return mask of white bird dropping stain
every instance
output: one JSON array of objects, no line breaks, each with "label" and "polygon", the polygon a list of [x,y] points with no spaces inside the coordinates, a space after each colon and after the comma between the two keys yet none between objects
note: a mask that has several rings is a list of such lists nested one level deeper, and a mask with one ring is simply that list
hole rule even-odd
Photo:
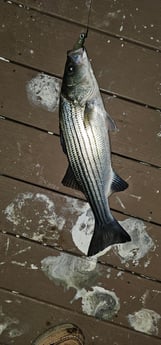
[{"label": "white bird dropping stain", "polygon": [[[150,250],[155,250],[155,245],[153,241],[146,231],[146,227],[143,221],[133,218],[129,218],[127,219],[119,222],[122,226],[129,234],[131,238],[131,242],[128,242],[123,244],[119,244],[114,247],[114,250],[117,255],[119,255],[120,259],[122,263],[127,263],[128,261],[132,261],[132,262],[136,267],[139,263],[139,260],[145,256]],[[148,261],[144,264],[146,267],[150,264],[150,260],[148,257]]]},{"label": "white bird dropping stain", "polygon": [[[4,313],[2,309],[2,306],[0,306],[0,335],[4,332],[6,332],[10,338],[13,338],[21,336],[25,331],[21,328],[19,328],[19,320],[14,317],[15,318],[12,318]],[[15,327],[16,324],[16,329]]]},{"label": "white bird dropping stain", "polygon": [[87,287],[92,283],[90,282],[95,282],[98,275],[98,269],[96,265],[96,261],[91,260],[89,259],[76,257],[66,253],[62,253],[58,256],[50,256],[46,258],[41,261],[41,267],[43,272],[52,280],[58,284],[62,285],[68,289],[72,287],[76,289],[77,291],[85,287]]},{"label": "white bird dropping stain", "polygon": [[52,112],[58,107],[59,101],[60,90],[61,82],[59,79],[42,73],[39,73],[37,76],[29,81],[28,82],[26,86],[27,95],[30,102],[35,105],[43,108],[51,112]]},{"label": "white bird dropping stain", "polygon": [[[111,319],[119,311],[120,307],[119,299],[117,297],[114,292],[105,289],[99,286],[94,286],[98,278],[101,273],[98,268],[96,259],[82,258],[76,257],[62,252],[59,256],[55,257],[49,256],[51,257],[44,258],[41,262],[41,269],[49,279],[54,281],[55,284],[63,285],[67,289],[72,288],[76,289],[76,293],[71,302],[78,299],[82,298],[82,310],[85,314],[93,316],[99,319],[106,320]],[[91,287],[93,291],[86,290]]]},{"label": "white bird dropping stain", "polygon": [[161,317],[159,314],[154,311],[149,309],[144,308],[138,311],[133,314],[129,314],[128,316],[128,320],[132,328],[133,328],[138,331],[143,332],[147,334],[154,335],[158,335],[158,323]]},{"label": "white bird dropping stain", "polygon": [[[139,260],[145,256],[150,250],[155,250],[155,245],[153,241],[146,231],[146,227],[143,221],[135,218],[128,218],[123,221],[119,222],[122,226],[129,234],[131,237],[131,242],[110,246],[103,251],[97,254],[96,257],[103,255],[109,250],[113,247],[114,251],[119,257],[122,263],[128,264],[131,260],[133,264],[137,266],[139,264]],[[74,243],[78,249],[86,255],[88,251],[89,245],[92,237],[94,226],[94,218],[91,210],[88,203],[83,203],[78,205],[76,200],[72,205],[72,211],[77,212],[78,216],[77,220],[72,229],[72,238]],[[146,268],[150,263],[150,259],[148,259],[144,264]]]},{"label": "white bird dropping stain", "polygon": [[107,290],[101,287],[95,286],[96,287],[92,287],[93,291],[89,291],[83,294],[82,299],[82,309],[85,314],[90,315],[102,320],[108,320],[113,318],[118,312],[120,308],[120,303],[118,298],[114,292],[112,291]]},{"label": "white bird dropping stain", "polygon": [[[25,193],[19,193],[12,202],[8,205],[4,211],[7,220],[13,224],[13,231],[17,231],[17,229],[23,230],[23,236],[29,237],[36,241],[43,241],[43,239],[53,241],[56,246],[59,239],[60,230],[61,231],[65,223],[65,219],[63,217],[59,217],[55,212],[55,206],[53,201],[47,195],[40,193],[35,193],[27,192]],[[33,233],[33,223],[35,231]]]}]

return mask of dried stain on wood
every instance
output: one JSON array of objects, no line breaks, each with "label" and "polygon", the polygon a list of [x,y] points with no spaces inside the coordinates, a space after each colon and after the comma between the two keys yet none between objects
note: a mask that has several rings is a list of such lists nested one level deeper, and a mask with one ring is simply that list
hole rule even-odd
[{"label": "dried stain on wood", "polygon": [[[151,16],[150,8],[138,3],[134,6],[131,1],[127,11],[126,0],[121,5],[117,2],[109,1],[110,11],[105,15],[105,1],[98,5],[94,0],[90,22],[98,31],[91,30],[87,46],[89,54],[92,58],[98,80],[104,90],[103,95],[110,113],[114,115],[120,127],[120,132],[111,138],[114,151],[113,160],[117,170],[130,182],[130,188],[120,196],[114,196],[111,200],[111,205],[121,223],[131,235],[132,243],[112,247],[102,258],[90,260],[79,255],[86,254],[93,227],[93,217],[88,205],[84,202],[74,198],[83,196],[61,186],[60,182],[66,167],[66,163],[60,149],[58,138],[52,134],[58,135],[58,101],[65,54],[71,43],[71,35],[74,29],[76,37],[80,30],[74,23],[54,17],[54,14],[86,23],[88,2],[84,1],[79,6],[72,4],[70,14],[68,10],[68,1],[60,7],[57,0],[53,11],[52,1],[44,2],[25,0],[24,5],[19,1],[1,2],[2,27],[0,35],[3,42],[0,61],[3,84],[0,101],[2,114],[1,121],[1,135],[5,139],[1,151],[1,171],[5,176],[1,176],[1,214],[2,222],[1,281],[0,331],[3,343],[11,341],[16,344],[29,343],[41,329],[53,324],[67,320],[78,323],[82,328],[89,342],[106,344],[107,329],[110,336],[110,344],[124,343],[160,344],[160,271],[158,266],[160,236],[159,234],[160,224],[160,154],[160,82],[157,77],[160,67],[159,55],[160,43],[156,30],[159,11],[155,11],[155,17]],[[11,29],[17,40],[16,47],[10,39]],[[111,320],[105,326],[100,320]],[[128,326],[128,340],[127,333],[121,324]],[[99,330],[94,318],[99,318]],[[135,71],[135,82],[131,70]],[[54,42],[52,46],[46,43],[50,41]],[[44,321],[38,316],[44,314]],[[35,285],[31,288],[30,279]],[[87,315],[95,316],[90,320]],[[96,51],[93,57],[93,45]],[[140,332],[132,332],[131,328]],[[53,14],[52,19],[47,13]],[[140,160],[147,164],[141,165]],[[112,97],[118,94],[122,97]],[[11,43],[9,47],[7,37]],[[43,287],[41,292],[39,284]]]}]

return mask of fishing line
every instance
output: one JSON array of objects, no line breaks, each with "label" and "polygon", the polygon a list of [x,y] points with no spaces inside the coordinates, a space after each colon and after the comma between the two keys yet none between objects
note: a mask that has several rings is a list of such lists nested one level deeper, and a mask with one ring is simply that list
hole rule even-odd
[{"label": "fishing line", "polygon": [[89,10],[88,12],[87,23],[86,28],[86,32],[82,32],[79,37],[76,43],[74,44],[73,49],[74,50],[76,50],[80,48],[83,48],[84,46],[85,39],[87,38],[89,29],[89,24],[91,12],[92,4],[92,0],[90,0]]},{"label": "fishing line", "polygon": [[90,4],[88,13],[87,22],[86,29],[85,38],[87,38],[89,29],[89,24],[91,12],[92,6],[92,0],[90,0]]}]

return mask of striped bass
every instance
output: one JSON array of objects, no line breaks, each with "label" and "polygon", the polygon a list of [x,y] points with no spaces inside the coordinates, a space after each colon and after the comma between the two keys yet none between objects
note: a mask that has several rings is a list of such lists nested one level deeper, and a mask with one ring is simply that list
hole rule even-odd
[{"label": "striped bass", "polygon": [[65,175],[62,182],[65,186],[77,189],[83,192],[92,209],[95,220],[95,225],[93,234],[87,255],[92,256],[102,251],[110,245],[118,243],[123,243],[131,240],[127,233],[112,215],[109,207],[108,198],[110,194],[117,191],[121,191],[127,188],[128,184],[113,171],[111,164],[111,153],[109,139],[109,130],[116,130],[115,124],[105,109],[95,76],[83,44],[85,39],[81,35],[79,40],[72,50],[67,52],[67,59],[64,72],[60,98],[59,122],[60,124],[60,135],[62,148],[68,159],[69,164]]}]

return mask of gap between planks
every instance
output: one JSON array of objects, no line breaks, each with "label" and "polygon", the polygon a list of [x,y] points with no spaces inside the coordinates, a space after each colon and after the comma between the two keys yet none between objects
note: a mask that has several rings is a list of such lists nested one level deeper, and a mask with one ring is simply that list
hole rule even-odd
[{"label": "gap between planks", "polygon": [[[54,250],[52,251],[57,251],[58,255],[59,254],[63,253],[68,254],[74,257],[81,258],[87,258],[83,255],[81,256],[77,253],[72,253],[72,252],[65,249],[62,250],[55,246],[47,244],[48,243],[42,243],[38,241],[34,240],[18,234],[11,233],[7,231],[1,231],[0,229],[0,234],[7,236],[10,236],[11,238],[15,238],[18,240],[22,240],[28,243],[36,244],[38,246],[48,248]],[[97,264],[110,268],[111,268],[115,271],[126,273],[146,280],[155,282],[160,284],[161,282],[161,280],[151,277],[145,275],[140,273],[129,270],[126,268],[120,267],[118,264],[117,266],[109,263],[104,262],[98,259],[97,262]]]},{"label": "gap between planks", "polygon": [[[23,122],[14,119],[7,116],[0,115],[0,120],[6,120],[13,123],[27,127],[34,129],[37,131],[40,131],[47,134],[52,135],[56,137],[60,138],[60,135],[54,132],[51,132],[42,128],[40,128],[36,126]],[[127,159],[128,160],[134,161],[134,162],[142,164],[147,166],[150,167],[161,170],[161,167],[157,165],[150,163],[146,161],[141,160],[131,157],[122,154],[116,153],[118,152],[111,151],[111,153],[112,155]]]},{"label": "gap between planks", "polygon": [[[88,30],[91,30],[95,32],[104,34],[109,36],[112,38],[121,40],[119,39],[121,39],[125,42],[131,43],[137,46],[140,46],[147,49],[154,51],[158,53],[161,53],[161,48],[157,47],[154,46],[147,43],[141,42],[137,40],[131,38],[125,37],[127,36],[111,33],[110,31],[106,31],[100,28],[97,28],[92,25],[89,24],[88,26]],[[19,1],[14,0],[9,3],[19,7],[23,7],[26,10],[31,10],[40,14],[54,18],[59,19],[65,22],[77,25],[78,26],[81,28],[86,29],[86,24],[82,24],[79,22],[75,20],[67,18],[57,14],[53,14],[48,12],[44,10],[41,10],[32,6],[33,5],[25,5],[20,1]],[[6,3],[8,3],[8,0],[2,0]]]},{"label": "gap between planks", "polygon": [[[133,103],[142,107],[146,107],[148,109],[155,110],[159,112],[161,112],[161,107],[156,106],[152,106],[154,105],[148,103],[148,104],[142,101],[126,96],[123,95],[113,91],[109,91],[102,88],[100,88],[100,90],[102,94],[112,96],[118,98],[118,99]],[[10,63],[16,66],[18,66],[26,68],[30,70],[32,70],[39,73],[43,73],[49,76],[57,78],[61,80],[62,80],[62,76],[58,74],[54,73],[50,73],[50,72],[45,70],[45,69],[36,68],[36,67],[25,64],[11,59],[7,59],[6,57],[2,56],[1,55],[0,60],[1,60],[7,63]]]}]

